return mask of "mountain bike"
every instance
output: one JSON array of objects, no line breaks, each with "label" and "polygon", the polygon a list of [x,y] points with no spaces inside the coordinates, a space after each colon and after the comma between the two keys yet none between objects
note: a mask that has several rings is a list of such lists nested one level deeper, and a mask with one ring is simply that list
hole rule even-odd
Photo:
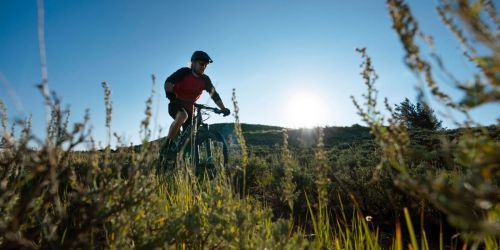
[{"label": "mountain bike", "polygon": [[170,146],[166,145],[166,139],[160,149],[160,153],[158,162],[157,171],[169,175],[180,169],[175,168],[182,162],[185,166],[189,165],[193,166],[197,176],[201,176],[206,173],[209,177],[215,176],[218,167],[227,165],[228,159],[228,146],[222,135],[216,130],[210,128],[209,124],[204,122],[209,118],[209,111],[218,114],[222,114],[222,110],[204,105],[200,104],[194,104],[196,111],[191,123],[184,129],[180,133],[172,142]]}]

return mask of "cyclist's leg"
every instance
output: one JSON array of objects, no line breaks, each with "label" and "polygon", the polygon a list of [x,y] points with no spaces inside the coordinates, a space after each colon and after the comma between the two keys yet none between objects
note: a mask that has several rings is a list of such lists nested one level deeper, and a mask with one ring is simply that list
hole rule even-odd
[{"label": "cyclist's leg", "polygon": [[183,125],[182,126],[183,130],[188,128],[191,125],[192,121],[192,115],[188,110],[187,112],[187,118]]},{"label": "cyclist's leg", "polygon": [[169,103],[169,113],[172,118],[174,118],[174,120],[171,125],[167,136],[167,142],[171,142],[177,135],[179,132],[181,126],[185,124],[189,117],[189,115],[185,108],[180,105],[176,103]]},{"label": "cyclist's leg", "polygon": [[167,136],[167,139],[164,143],[160,148],[159,156],[158,161],[158,171],[170,171],[175,168],[175,161],[176,149],[173,144],[173,140],[179,132],[180,127],[184,124],[187,119],[188,115],[184,108],[180,104],[170,102],[169,105],[169,114],[174,120],[169,128],[169,132]]}]

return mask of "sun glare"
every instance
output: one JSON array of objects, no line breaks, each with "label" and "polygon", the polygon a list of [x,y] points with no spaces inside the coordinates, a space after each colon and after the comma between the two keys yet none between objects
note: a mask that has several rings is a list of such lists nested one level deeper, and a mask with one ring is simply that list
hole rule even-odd
[{"label": "sun glare", "polygon": [[290,96],[287,107],[287,115],[286,120],[290,127],[297,128],[308,128],[325,125],[326,118],[325,115],[325,110],[326,108],[320,96],[320,95],[310,92],[304,92],[298,91]]}]

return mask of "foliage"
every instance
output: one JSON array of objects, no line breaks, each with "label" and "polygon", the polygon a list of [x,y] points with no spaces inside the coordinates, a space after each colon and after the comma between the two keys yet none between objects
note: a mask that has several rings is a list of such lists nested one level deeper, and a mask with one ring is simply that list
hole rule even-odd
[{"label": "foliage", "polygon": [[436,130],[441,128],[442,122],[443,121],[439,121],[435,115],[433,110],[426,105],[418,101],[416,105],[410,102],[408,98],[405,98],[405,100],[399,104],[395,104],[395,118],[400,121],[409,129],[421,129]]},{"label": "foliage", "polygon": [[[432,95],[444,104],[461,112],[469,118],[462,124],[464,128],[460,136],[452,140],[442,139],[440,150],[448,171],[426,175],[412,175],[411,170],[416,164],[428,168],[433,166],[424,160],[416,161],[409,158],[416,151],[411,146],[410,136],[405,126],[398,122],[398,116],[385,100],[385,106],[391,116],[386,120],[378,110],[374,86],[376,76],[371,60],[367,55],[365,49],[358,49],[364,59],[363,74],[368,90],[363,107],[353,99],[361,117],[369,126],[381,151],[381,160],[378,168],[388,170],[397,186],[409,193],[425,199],[447,215],[450,222],[464,232],[463,236],[472,236],[478,243],[490,237],[499,238],[500,222],[498,215],[500,211],[500,160],[499,156],[500,144],[485,128],[474,129],[470,126],[475,124],[468,115],[469,109],[485,103],[498,101],[498,73],[500,48],[495,38],[495,28],[490,28],[489,22],[498,28],[498,21],[492,1],[480,1],[473,3],[466,1],[441,1],[438,10],[444,22],[453,32],[464,46],[466,56],[474,62],[480,70],[473,78],[470,85],[456,81],[444,65],[435,51],[432,51],[432,57],[438,66],[438,71],[444,72],[460,88],[464,91],[465,98],[460,102],[454,101],[445,93],[441,91],[434,77],[436,70],[431,62],[425,61],[421,49],[416,41],[419,37],[428,42],[432,42],[431,38],[422,33],[407,4],[400,0],[387,0],[394,27],[405,49],[405,62],[431,90]],[[476,46],[484,46],[486,55],[480,56]],[[454,23],[457,19],[461,21],[460,27]],[[489,62],[484,64],[481,57]],[[483,20],[489,17],[489,21]]]},{"label": "foliage", "polygon": [[[154,168],[159,144],[146,142],[140,147],[126,147],[122,145],[113,150],[108,146],[102,150],[74,151],[80,143],[93,143],[88,126],[88,115],[82,123],[74,124],[73,130],[69,130],[68,119],[69,113],[60,109],[56,99],[50,106],[53,116],[50,122],[50,140],[40,140],[31,134],[29,122],[19,123],[24,131],[18,139],[3,126],[2,137],[9,145],[1,154],[0,233],[0,248],[139,248],[148,249],[157,247],[198,249],[217,248],[261,249],[265,248],[296,249],[331,247],[354,249],[364,246],[379,249],[382,243],[378,229],[369,225],[359,208],[346,209],[336,206],[338,213],[328,208],[331,203],[330,162],[329,151],[322,142],[323,135],[319,132],[318,146],[309,164],[317,166],[315,172],[323,176],[318,179],[307,170],[308,165],[300,166],[293,155],[301,148],[287,148],[287,131],[282,131],[283,139],[279,155],[268,149],[261,149],[260,154],[271,158],[249,156],[247,164],[249,170],[246,177],[248,194],[241,197],[235,189],[234,180],[242,177],[240,172],[222,172],[213,180],[192,178],[190,172],[180,171],[168,178],[156,174]],[[144,136],[148,136],[148,108],[152,103],[149,98],[146,104],[146,119],[140,124]],[[311,234],[307,225],[308,221],[316,225]],[[190,165],[182,165],[180,169],[191,169]],[[33,143],[38,143],[36,149],[29,149]],[[110,92],[105,90],[108,104]],[[311,215],[304,217],[300,217],[301,213]]]},{"label": "foliage", "polygon": [[[86,244],[102,246],[105,241],[106,232],[111,230],[112,226],[123,225],[133,213],[123,214],[128,209],[148,198],[151,192],[144,192],[152,183],[139,172],[150,159],[143,154],[136,155],[125,152],[114,157],[115,163],[111,165],[109,152],[103,155],[95,154],[77,154],[72,152],[76,146],[86,141],[90,133],[88,126],[88,114],[83,122],[74,124],[73,128],[69,129],[66,120],[70,113],[61,109],[58,101],[53,94],[53,99],[48,98],[52,117],[47,128],[47,140],[40,140],[31,134],[29,122],[21,122],[23,133],[19,139],[4,129],[2,136],[7,142],[7,149],[2,154],[0,160],[1,167],[0,172],[1,179],[0,210],[2,214],[0,221],[0,231],[2,248],[30,248],[34,247],[49,248],[72,248]],[[120,165],[125,159],[133,159],[130,164]],[[32,151],[33,143],[37,149]]]},{"label": "foliage", "polygon": [[[366,134],[367,128],[356,125],[349,128],[329,128],[292,132],[293,136],[303,135],[319,140],[312,149],[296,137],[294,145],[288,144],[290,130],[281,131],[282,141],[277,145],[247,144],[248,156],[246,177],[236,168],[230,166],[212,181],[193,178],[189,171],[179,171],[170,179],[156,174],[154,169],[159,142],[146,142],[140,147],[118,147],[115,151],[109,148],[79,152],[72,150],[80,143],[92,143],[86,120],[73,126],[74,132],[67,123],[69,112],[58,111],[65,114],[51,120],[52,140],[37,140],[29,131],[29,122],[20,123],[24,132],[19,139],[3,128],[3,136],[9,147],[1,154],[2,172],[0,203],[2,237],[0,241],[1,248],[151,248],[155,247],[172,248],[319,248],[323,247],[353,249],[361,247],[380,248],[409,240],[390,236],[395,211],[402,211],[402,207],[419,208],[419,202],[392,187],[391,180],[382,176],[379,180],[373,181],[370,174],[379,159],[379,149]],[[426,225],[436,225],[437,212],[426,207]],[[266,136],[269,132],[261,128],[259,131],[243,130],[244,136]],[[149,135],[147,121],[140,124],[144,137]],[[460,138],[461,131],[450,131],[446,138]],[[237,181],[243,178],[246,182],[245,196]],[[40,150],[29,149],[28,144],[38,142]],[[421,167],[410,170],[415,176],[423,173]],[[416,137],[425,142],[430,134],[424,133]],[[495,247],[498,242],[488,237],[488,243]],[[435,147],[436,140],[428,140],[429,147]],[[190,165],[181,165],[180,170],[192,169]],[[496,128],[491,128],[490,134],[498,136]],[[59,104],[50,107],[57,113]],[[237,157],[232,164],[242,164]],[[152,103],[148,98],[146,106]]]},{"label": "foliage", "polygon": [[[143,144],[128,148],[111,129],[111,92],[107,83],[103,83],[106,114],[107,146],[97,150],[90,130],[88,112],[81,123],[69,124],[69,109],[63,109],[57,95],[47,95],[46,76],[40,85],[48,116],[46,138],[38,138],[31,133],[31,120],[20,121],[9,131],[7,127],[7,109],[0,100],[1,133],[0,170],[0,248],[33,249],[37,248],[88,249],[102,248],[244,249],[402,249],[405,244],[412,249],[449,248],[473,248],[498,249],[500,245],[499,228],[499,126],[475,127],[470,119],[458,130],[410,130],[398,120],[397,114],[386,101],[385,105],[391,115],[387,121],[378,109],[374,84],[377,78],[371,60],[364,49],[358,49],[364,59],[362,74],[368,89],[362,105],[354,101],[362,118],[370,126],[332,127],[293,130],[261,125],[239,124],[238,105],[233,91],[236,120],[235,124],[218,124],[212,126],[234,141],[230,161],[213,180],[194,177],[189,163],[180,164],[175,175],[167,177],[155,171],[160,141],[151,141],[150,121],[153,92],[146,102],[145,117],[140,126]],[[465,92],[465,99],[457,103],[438,88],[433,78],[432,64],[424,60],[414,39],[417,35],[431,41],[421,33],[406,4],[397,0],[389,0],[388,4],[395,28],[407,53],[404,61],[423,78],[435,96],[445,104],[467,114],[467,108],[498,100],[498,45],[482,18],[489,17],[491,22],[498,22],[492,1],[479,1],[470,5],[467,1],[448,2],[443,0],[438,10],[443,20],[458,37],[467,51],[466,56],[478,65],[481,75],[473,79],[473,85],[458,84]],[[471,240],[457,245],[454,229],[439,221],[442,213],[464,234],[475,236]],[[489,55],[479,54],[469,40],[471,36],[491,50]],[[75,151],[76,147],[83,144],[90,144],[88,151]],[[112,133],[118,144],[116,151],[110,148]],[[436,53],[432,52],[439,69],[445,69]],[[454,16],[460,17],[464,25],[454,25]],[[472,33],[467,36],[460,30],[462,26]],[[451,237],[452,243],[445,243],[445,237]],[[411,218],[420,213],[419,222]],[[14,128],[22,130],[17,137]],[[399,223],[402,217],[407,227]]]}]

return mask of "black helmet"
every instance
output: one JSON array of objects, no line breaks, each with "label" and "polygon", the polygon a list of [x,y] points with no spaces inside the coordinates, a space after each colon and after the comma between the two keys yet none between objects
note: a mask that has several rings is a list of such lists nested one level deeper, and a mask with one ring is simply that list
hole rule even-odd
[{"label": "black helmet", "polygon": [[191,59],[191,61],[202,60],[200,61],[205,61],[210,63],[214,62],[212,60],[206,52],[202,51],[195,51],[192,56]]}]

